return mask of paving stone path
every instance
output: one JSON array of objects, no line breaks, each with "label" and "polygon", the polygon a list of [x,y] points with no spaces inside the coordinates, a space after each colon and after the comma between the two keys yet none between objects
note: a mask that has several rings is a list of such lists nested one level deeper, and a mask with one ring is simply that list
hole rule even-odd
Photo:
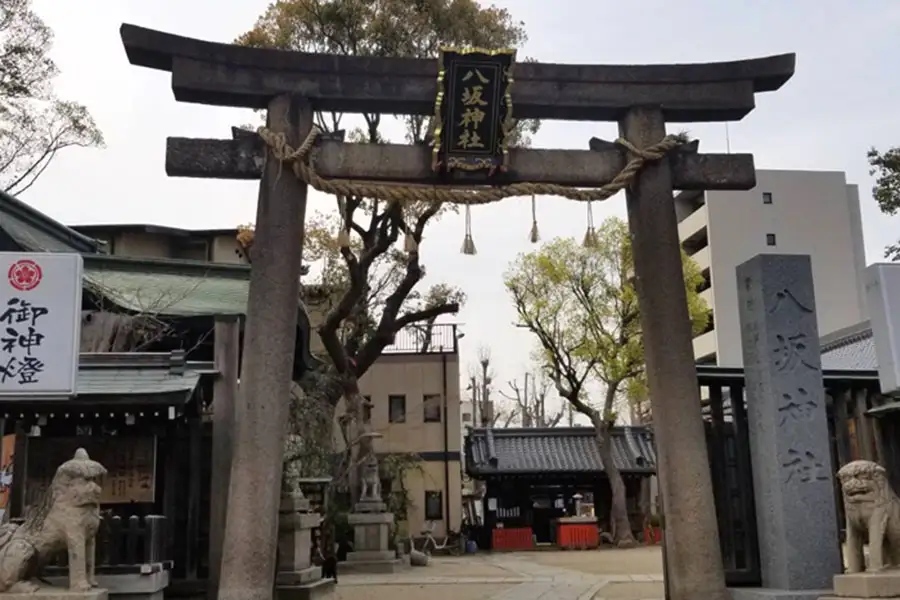
[{"label": "paving stone path", "polygon": [[[399,600],[406,598],[437,600],[448,598],[455,600],[658,600],[662,598],[662,575],[655,573],[594,573],[558,565],[541,564],[534,553],[480,555],[476,557],[438,558],[427,568],[409,570],[401,573],[380,575],[348,575],[341,578],[338,588],[339,600],[363,600],[374,596],[379,586],[382,593],[388,592],[382,586],[390,586],[390,597]],[[605,552],[596,552],[578,556],[579,562],[604,560],[613,557]]]}]

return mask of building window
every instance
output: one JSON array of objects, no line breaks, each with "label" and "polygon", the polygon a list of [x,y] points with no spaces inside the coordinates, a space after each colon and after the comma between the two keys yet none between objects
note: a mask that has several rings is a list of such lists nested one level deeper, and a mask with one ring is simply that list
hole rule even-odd
[{"label": "building window", "polygon": [[762,195],[763,203],[766,204],[773,204],[773,198],[772,193],[767,192],[763,192]]},{"label": "building window", "polygon": [[443,510],[442,491],[425,491],[425,520],[430,521],[438,521],[443,519]]},{"label": "building window", "polygon": [[389,422],[394,423],[405,423],[406,419],[406,399],[405,395],[391,395],[389,398]]},{"label": "building window", "polygon": [[424,395],[423,400],[424,418],[424,422],[441,422],[441,395],[437,394],[433,394],[429,395]]},{"label": "building window", "polygon": [[776,244],[776,235],[773,233],[770,233],[766,234],[766,242],[768,246],[775,246]]},{"label": "building window", "polygon": [[462,412],[462,420],[465,424],[472,421],[472,413],[468,412],[464,412],[463,414]]},{"label": "building window", "polygon": [[362,415],[364,423],[370,423],[372,416],[372,403],[370,394],[363,396],[364,401],[363,406],[363,411]]}]

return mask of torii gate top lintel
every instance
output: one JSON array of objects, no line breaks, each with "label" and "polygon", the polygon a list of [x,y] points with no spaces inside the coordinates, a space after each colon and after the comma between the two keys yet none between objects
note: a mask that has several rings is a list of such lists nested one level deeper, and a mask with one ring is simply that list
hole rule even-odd
[{"label": "torii gate top lintel", "polygon": [[[264,109],[273,97],[285,93],[303,93],[316,109],[351,113],[374,112],[429,115],[433,112],[436,87],[434,59],[342,56],[255,48],[204,41],[123,23],[119,32],[131,64],[172,72],[172,88],[179,102]],[[795,54],[782,54],[762,58],[715,63],[638,65],[587,65],[540,63],[520,63],[515,66],[515,114],[521,118],[603,121],[618,121],[631,106],[641,104],[661,106],[667,122],[706,122],[740,120],[754,108],[754,93],[777,90],[794,75]]]}]

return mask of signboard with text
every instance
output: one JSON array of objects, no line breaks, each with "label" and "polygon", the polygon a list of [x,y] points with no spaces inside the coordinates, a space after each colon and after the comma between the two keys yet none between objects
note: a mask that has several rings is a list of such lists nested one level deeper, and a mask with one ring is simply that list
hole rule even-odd
[{"label": "signboard with text", "polygon": [[155,501],[156,438],[152,436],[133,437],[127,436],[110,436],[106,437],[29,437],[27,441],[25,477],[25,506],[31,506],[39,500],[43,492],[49,485],[59,465],[70,459],[78,448],[84,448],[92,459],[101,463],[108,471],[102,482],[101,504],[151,503]]},{"label": "signboard with text", "polygon": [[2,252],[0,258],[0,295],[0,397],[19,396],[74,396],[78,365],[81,319],[83,259],[79,254],[47,253],[14,253]]},{"label": "signboard with text", "polygon": [[450,172],[456,170],[472,172],[481,171],[488,177],[508,169],[508,134],[512,124],[512,101],[510,91],[512,83],[512,70],[515,58],[515,50],[445,49],[441,51],[435,114],[437,122],[432,170]]}]

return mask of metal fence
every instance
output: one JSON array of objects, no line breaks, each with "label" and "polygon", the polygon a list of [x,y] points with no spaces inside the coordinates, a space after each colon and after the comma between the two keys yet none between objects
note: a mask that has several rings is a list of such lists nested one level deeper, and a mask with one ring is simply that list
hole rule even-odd
[{"label": "metal fence", "polygon": [[704,407],[704,418],[722,556],[728,585],[761,585],[761,577],[747,417],[744,393],[743,373],[725,373],[712,371],[698,375]]},{"label": "metal fence", "polygon": [[[727,583],[732,586],[761,586],[761,577],[749,436],[743,370],[739,368],[697,366],[700,386],[721,548]],[[863,458],[880,461],[893,473],[900,473],[900,445],[894,446],[887,442],[893,419],[883,419],[875,426],[875,416],[885,404],[879,392],[877,374],[873,372],[851,371],[823,371],[823,377],[826,394],[832,462],[835,468],[852,460]],[[839,488],[836,481],[834,491],[838,515],[839,530],[843,530],[843,506]]]},{"label": "metal fence", "polygon": [[459,337],[456,324],[434,324],[430,325],[417,324],[406,327],[397,333],[393,343],[384,349],[383,354],[439,354],[443,353],[452,354],[458,352],[458,341]]}]

